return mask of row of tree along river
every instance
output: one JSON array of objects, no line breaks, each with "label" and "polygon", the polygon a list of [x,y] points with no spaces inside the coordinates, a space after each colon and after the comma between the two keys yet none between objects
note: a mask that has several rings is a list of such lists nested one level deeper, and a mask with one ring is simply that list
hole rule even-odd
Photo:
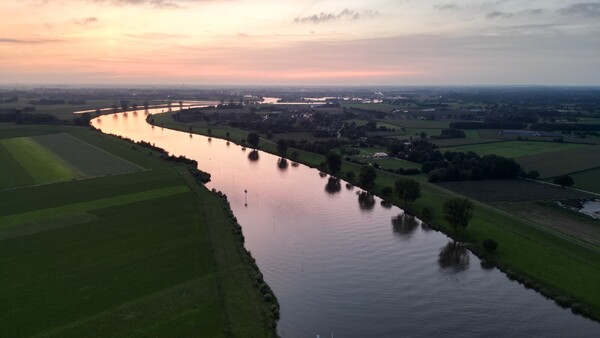
[{"label": "row of tree along river", "polygon": [[[316,170],[300,165],[281,165],[278,157],[262,152],[255,156],[248,156],[250,151],[227,141],[154,127],[145,122],[146,115],[141,111],[137,113],[106,115],[92,121],[93,125],[104,132],[154,144],[175,155],[182,155],[198,161],[200,169],[212,175],[209,187],[226,193],[246,238],[246,246],[256,260],[267,282],[273,289],[281,306],[281,318],[277,329],[282,337],[313,337],[317,335],[343,337],[417,337],[449,335],[458,337],[487,336],[493,337],[536,336],[542,337],[591,336],[600,332],[600,325],[559,307],[555,303],[511,280],[498,270],[482,266],[478,258],[443,234],[429,229],[426,224],[403,213],[399,208],[382,206],[379,198],[359,193],[360,189],[347,186],[344,181],[334,185]],[[148,110],[153,114],[161,112],[164,108]]]}]

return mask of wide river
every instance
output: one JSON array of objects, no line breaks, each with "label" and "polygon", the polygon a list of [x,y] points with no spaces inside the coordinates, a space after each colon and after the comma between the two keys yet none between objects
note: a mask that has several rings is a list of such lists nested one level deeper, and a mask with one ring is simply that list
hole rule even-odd
[{"label": "wide river", "polygon": [[[359,200],[357,188],[349,189],[342,180],[339,191],[334,187],[326,189],[328,179],[320,176],[318,171],[302,165],[279,168],[277,156],[261,152],[258,160],[249,160],[247,151],[226,141],[154,127],[146,123],[144,112],[107,115],[93,120],[92,124],[104,132],[150,142],[176,155],[183,155],[198,161],[200,169],[211,173],[212,179],[208,186],[226,193],[246,239],[246,246],[256,260],[267,282],[271,286],[281,305],[281,318],[277,329],[282,337],[429,337],[441,336],[464,337],[508,337],[525,336],[548,337],[600,337],[600,325],[561,308],[552,301],[508,278],[501,271],[482,267],[478,258],[459,246],[454,246],[448,237],[409,217],[403,217],[403,211],[397,207],[387,208],[381,206],[379,198]],[[150,113],[159,113],[166,108],[150,109]]]}]

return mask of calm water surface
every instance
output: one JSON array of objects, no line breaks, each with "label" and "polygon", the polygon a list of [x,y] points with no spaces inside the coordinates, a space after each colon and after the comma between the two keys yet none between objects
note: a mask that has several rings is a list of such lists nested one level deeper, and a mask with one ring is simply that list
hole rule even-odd
[{"label": "calm water surface", "polygon": [[[279,166],[277,157],[261,152],[258,160],[250,160],[241,147],[223,141],[150,126],[145,121],[145,115],[142,110],[137,113],[107,115],[93,121],[93,125],[105,132],[151,142],[175,155],[184,155],[198,161],[200,169],[211,173],[212,179],[208,186],[226,193],[246,238],[246,246],[251,252],[282,306],[278,330],[283,337],[341,337],[426,337],[448,335],[456,337],[503,337],[526,336],[549,337],[583,337],[600,336],[600,325],[561,308],[537,293],[509,280],[499,270],[482,268],[479,259],[460,246],[456,246],[443,234],[430,230],[418,220],[403,216],[403,211],[397,207],[383,208],[378,198],[359,198],[357,188],[348,189],[343,181],[338,186],[306,166]],[[149,112],[160,113],[163,107]]]}]

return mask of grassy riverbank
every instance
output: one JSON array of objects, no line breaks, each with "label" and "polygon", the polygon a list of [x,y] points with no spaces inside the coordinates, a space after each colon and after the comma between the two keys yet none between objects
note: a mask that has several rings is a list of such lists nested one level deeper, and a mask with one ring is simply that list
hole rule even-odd
[{"label": "grassy riverbank", "polygon": [[[185,165],[160,160],[158,153],[116,138],[82,128],[2,125],[0,130],[3,141],[33,135],[48,135],[42,139],[20,139],[17,143],[5,142],[2,147],[23,146],[46,153],[64,168],[76,168],[78,174],[38,181],[26,177],[0,192],[0,277],[0,325],[3,335],[13,337],[48,336],[52,337],[139,336],[274,337],[276,302],[242,243],[239,228],[224,197],[198,184]],[[95,172],[85,175],[95,167],[92,157],[77,163],[82,157],[70,157],[71,151],[79,151],[81,147],[89,147],[113,160],[118,170],[101,175]],[[25,161],[8,150],[0,153],[2,162],[32,173],[40,172],[34,162],[42,159],[32,156]],[[2,135],[2,129],[11,129],[10,135]],[[2,182],[10,182],[2,171]]]},{"label": "grassy riverbank", "polygon": [[[393,195],[385,198],[413,214],[422,217],[424,208],[428,208],[433,212],[427,222],[452,237],[467,243],[472,251],[487,261],[492,261],[512,278],[518,279],[527,287],[532,287],[560,304],[600,321],[600,248],[596,245],[575,238],[547,227],[533,219],[523,219],[503,211],[489,204],[476,201],[474,215],[467,229],[456,234],[443,218],[442,207],[443,202],[457,194],[440,186],[428,183],[424,175],[412,176],[421,182],[422,197],[412,204],[405,205]],[[207,126],[189,125],[173,121],[170,114],[153,115],[155,125],[177,130],[207,135]],[[229,133],[231,141],[238,143],[248,132],[228,127],[211,126],[211,136],[223,138]],[[393,187],[395,181],[401,176],[384,171],[378,170],[376,184],[372,191],[381,196],[383,187]],[[325,157],[312,153],[291,149],[287,152],[297,151],[300,155],[297,161],[312,167],[318,167]],[[500,244],[498,250],[492,254],[486,253],[482,247],[482,240],[492,238]],[[348,171],[353,171],[357,178],[361,166],[344,161],[341,172],[343,178]],[[274,142],[262,139],[259,148],[270,153],[276,153],[276,146]]]}]

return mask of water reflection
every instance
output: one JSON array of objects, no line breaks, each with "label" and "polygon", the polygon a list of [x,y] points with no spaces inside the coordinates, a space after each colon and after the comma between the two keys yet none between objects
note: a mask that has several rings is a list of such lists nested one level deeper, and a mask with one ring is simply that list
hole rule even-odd
[{"label": "water reflection", "polygon": [[365,191],[360,191],[362,192],[357,192],[359,206],[361,210],[370,211],[374,208],[375,204],[375,200],[374,195],[371,194]]},{"label": "water reflection", "polygon": [[393,205],[391,204],[393,203],[384,200],[383,199],[380,203],[381,206],[386,209],[391,209]]},{"label": "water reflection", "polygon": [[288,163],[287,159],[283,158],[279,158],[277,162],[277,166],[280,170],[284,171],[287,170],[289,164]]},{"label": "water reflection", "polygon": [[248,155],[248,159],[251,161],[258,161],[259,159],[259,152],[256,150],[252,150]]},{"label": "water reflection", "polygon": [[346,189],[349,190],[353,190],[354,188],[354,186],[350,183],[346,183]]},{"label": "water reflection", "polygon": [[461,272],[467,270],[469,267],[469,253],[466,247],[462,244],[458,242],[454,241],[449,241],[445,246],[441,248],[438,259],[438,263],[441,269],[448,269],[448,271],[455,273]]},{"label": "water reflection", "polygon": [[411,215],[403,213],[398,215],[391,220],[393,228],[393,232],[401,237],[410,237],[419,226],[419,223],[415,217]]},{"label": "water reflection", "polygon": [[335,194],[341,191],[341,184],[340,179],[333,177],[329,177],[328,182],[325,186],[325,191],[330,194]]}]

